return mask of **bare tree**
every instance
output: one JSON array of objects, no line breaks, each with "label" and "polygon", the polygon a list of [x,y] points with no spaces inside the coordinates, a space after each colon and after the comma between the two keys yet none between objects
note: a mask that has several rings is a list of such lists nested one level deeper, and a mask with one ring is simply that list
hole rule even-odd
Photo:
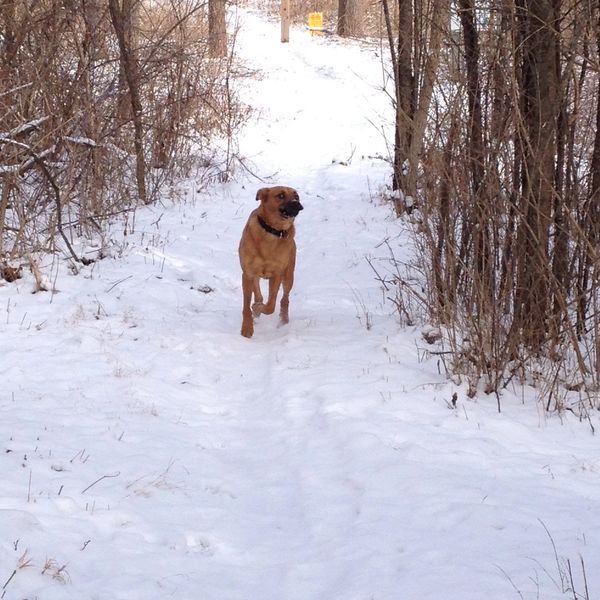
[{"label": "bare tree", "polygon": [[[449,5],[447,0],[434,0],[426,4],[412,0],[398,0],[397,23],[392,23],[392,14],[388,0],[383,0],[383,5],[391,54],[394,81],[395,129],[393,186],[403,197],[416,195],[417,176],[421,157],[429,110],[441,54],[442,44],[449,20]],[[401,213],[403,204],[401,198],[396,204],[397,213]],[[397,40],[393,37],[397,30]]]},{"label": "bare tree", "polygon": [[364,0],[338,0],[338,8],[337,31],[338,35],[345,37],[357,37],[362,35],[364,30],[364,23],[365,11]]}]

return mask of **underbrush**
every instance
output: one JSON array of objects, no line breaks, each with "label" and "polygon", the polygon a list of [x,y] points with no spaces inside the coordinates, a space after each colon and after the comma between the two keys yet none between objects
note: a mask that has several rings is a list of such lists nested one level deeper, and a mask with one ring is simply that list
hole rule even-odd
[{"label": "underbrush", "polygon": [[491,2],[487,12],[468,2],[435,2],[424,7],[409,27],[410,2],[403,20],[386,11],[391,62],[389,91],[395,111],[394,138],[388,137],[393,161],[392,191],[388,199],[398,217],[406,220],[414,252],[402,265],[391,254],[386,283],[390,297],[405,320],[408,305],[418,303],[423,323],[439,330],[436,352],[449,375],[466,383],[471,396],[480,391],[495,396],[500,410],[502,391],[513,382],[534,386],[546,411],[572,411],[587,421],[591,410],[600,409],[600,255],[599,251],[600,135],[594,124],[600,123],[600,78],[592,65],[598,62],[598,47],[586,45],[585,38],[599,40],[598,7],[558,5],[552,9],[535,3],[522,10],[518,3]]},{"label": "underbrush", "polygon": [[206,4],[194,0],[171,0],[170,5],[123,3],[124,18],[115,26],[108,10],[97,3],[68,0],[62,3],[28,0],[22,3],[9,3],[0,9],[0,36],[4,51],[0,56],[0,259],[3,274],[17,274],[20,267],[29,268],[28,255],[62,252],[78,263],[91,260],[75,251],[76,239],[101,237],[107,223],[119,219],[141,205],[153,203],[180,178],[194,176],[196,188],[230,176],[235,160],[235,135],[250,113],[231,82],[243,69],[234,57],[235,35],[230,36],[228,57],[211,58],[208,43]]},{"label": "underbrush", "polygon": [[446,318],[441,318],[435,295],[434,277],[427,248],[423,248],[423,224],[419,215],[403,219],[404,235],[409,237],[413,244],[410,258],[403,260],[396,256],[394,240],[386,240],[380,245],[381,255],[369,262],[388,302],[393,306],[401,325],[420,327],[424,353],[438,362],[445,373],[456,385],[465,387],[467,395],[472,398],[479,394],[490,396],[497,405],[498,411],[502,412],[502,394],[507,389],[514,391],[517,387],[530,386],[535,389],[539,404],[545,411],[558,414],[570,413],[588,425],[595,434],[593,415],[600,409],[600,383],[597,370],[598,356],[594,329],[576,337],[576,348],[572,347],[573,339],[572,332],[566,329],[547,341],[541,351],[535,352],[522,343],[515,343],[510,314],[491,311],[487,313],[480,312],[461,302],[445,303]]}]

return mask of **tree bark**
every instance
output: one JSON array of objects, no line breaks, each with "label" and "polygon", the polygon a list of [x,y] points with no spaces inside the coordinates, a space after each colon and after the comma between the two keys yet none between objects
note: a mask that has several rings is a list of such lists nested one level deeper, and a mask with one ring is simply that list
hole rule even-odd
[{"label": "tree bark", "polygon": [[209,53],[212,58],[222,58],[227,56],[226,12],[226,4],[225,0],[208,0],[209,24]]},{"label": "tree bark", "polygon": [[114,30],[117,37],[120,53],[120,60],[129,92],[134,130],[134,145],[136,156],[136,175],[138,196],[141,201],[147,203],[147,198],[145,181],[146,171],[144,152],[142,114],[142,107],[140,91],[140,84],[137,63],[131,43],[130,32],[126,28],[128,20],[130,24],[131,12],[127,10],[132,8],[131,0],[123,0],[123,5],[120,5],[118,0],[109,0],[109,9]]},{"label": "tree bark", "polygon": [[481,90],[479,70],[479,58],[480,54],[479,37],[476,25],[474,0],[459,0],[460,17],[463,33],[467,79],[467,84],[469,115],[469,148],[470,170],[472,190],[475,197],[480,192],[484,171],[483,129],[481,103]]},{"label": "tree bark", "polygon": [[483,186],[485,155],[483,139],[483,123],[481,103],[481,85],[479,69],[480,52],[479,35],[476,24],[475,0],[459,0],[460,18],[463,34],[467,81],[468,109],[468,149],[470,185],[475,212],[466,225],[472,230],[467,233],[473,237],[475,254],[474,259],[475,274],[477,278],[476,292],[478,293],[478,303],[484,302],[491,307],[495,299],[493,267],[491,260],[489,221],[490,212],[489,199]]},{"label": "tree bark", "polygon": [[413,54],[413,49],[415,45],[413,23],[413,0],[399,0],[398,10],[397,68],[395,73],[396,81],[396,108],[394,174],[393,190],[399,190],[408,195],[414,195],[416,190],[408,189],[407,180],[408,160],[413,134],[413,121],[415,114],[416,93],[415,82],[418,78],[419,72],[415,73],[415,62]]},{"label": "tree bark", "polygon": [[364,0],[338,0],[338,10],[337,33],[343,37],[358,37],[363,34],[364,16]]},{"label": "tree bark", "polygon": [[555,159],[557,152],[558,99],[560,94],[557,72],[556,29],[557,25],[552,3],[548,0],[519,0],[525,20],[524,24],[522,93],[523,127],[521,151],[524,157],[522,182],[521,211],[521,222],[519,230],[519,261],[516,300],[516,320],[523,333],[523,341],[531,350],[538,351],[546,338],[550,309],[551,279],[549,248],[552,207],[555,192]]},{"label": "tree bark", "polygon": [[[586,318],[590,312],[598,314],[596,309],[598,302],[595,297],[588,298],[587,289],[597,289],[600,281],[600,140],[600,79],[596,83],[596,113],[595,118],[596,124],[591,167],[590,187],[584,212],[585,216],[581,227],[589,241],[582,250],[582,255],[578,288],[578,326],[580,334],[584,331]],[[593,9],[597,52],[600,57],[600,0],[596,0]],[[596,362],[595,366],[596,374],[600,377],[600,335],[595,331],[596,349]],[[597,323],[597,319],[593,320]]]}]

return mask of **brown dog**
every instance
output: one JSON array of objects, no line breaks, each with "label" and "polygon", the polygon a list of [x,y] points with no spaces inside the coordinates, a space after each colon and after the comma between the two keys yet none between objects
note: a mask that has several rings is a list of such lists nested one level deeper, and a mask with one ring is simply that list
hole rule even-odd
[{"label": "brown dog", "polygon": [[[289,294],[293,285],[296,253],[294,219],[303,207],[300,203],[298,193],[291,187],[278,186],[269,188],[262,188],[257,193],[256,199],[260,202],[260,206],[252,212],[244,229],[239,247],[239,255],[242,272],[243,302],[243,316],[241,334],[246,337],[252,337],[254,331],[253,316],[273,313],[280,285],[283,285],[283,295],[280,306],[280,323],[288,323]],[[263,298],[260,287],[260,278],[269,279],[269,290],[267,303],[263,304]],[[250,303],[254,292],[254,304]]]}]

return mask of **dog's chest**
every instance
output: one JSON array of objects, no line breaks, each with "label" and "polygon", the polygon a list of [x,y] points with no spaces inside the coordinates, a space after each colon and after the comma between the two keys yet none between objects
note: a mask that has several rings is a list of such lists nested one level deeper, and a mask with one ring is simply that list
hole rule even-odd
[{"label": "dog's chest", "polygon": [[282,274],[286,267],[289,263],[290,257],[288,252],[284,252],[284,253],[272,256],[265,257],[263,256],[257,256],[253,263],[254,270],[259,277],[264,278],[270,278],[278,274]]}]

